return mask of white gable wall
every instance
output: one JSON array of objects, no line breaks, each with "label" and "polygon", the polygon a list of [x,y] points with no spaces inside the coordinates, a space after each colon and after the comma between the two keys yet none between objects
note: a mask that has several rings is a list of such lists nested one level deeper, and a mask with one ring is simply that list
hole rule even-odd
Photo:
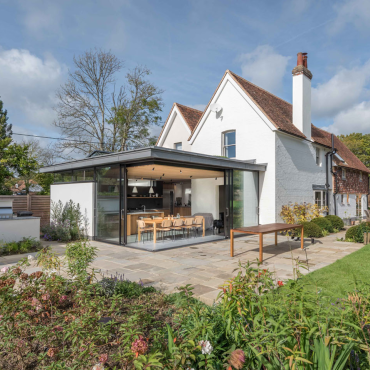
[{"label": "white gable wall", "polygon": [[[192,150],[188,139],[191,133],[190,129],[187,126],[177,109],[176,108],[173,114],[175,116],[170,118],[171,119],[170,124],[172,124],[168,131],[164,132],[165,137],[163,142],[160,146],[167,148],[174,149],[174,144],[182,141],[182,150],[186,151],[190,151]],[[162,142],[162,137],[161,140]]]},{"label": "white gable wall", "polygon": [[259,111],[248,99],[245,94],[233,80],[226,78],[218,93],[215,97],[212,103],[216,102],[221,105],[222,109],[220,113],[206,111],[204,123],[194,139],[192,146],[192,152],[202,153],[210,155],[222,156],[222,132],[230,130],[236,130],[236,159],[245,160],[256,159],[258,163],[268,163],[267,170],[265,173],[261,172],[259,177],[260,197],[260,217],[259,222],[263,224],[275,222],[275,142],[274,133],[271,129],[263,120]]},{"label": "white gable wall", "polygon": [[[321,167],[316,165],[316,158],[315,145],[308,141],[296,138],[280,133],[276,133],[276,217],[277,221],[281,221],[279,214],[283,205],[287,205],[289,202],[296,203],[301,203],[305,202],[310,203],[314,203],[314,191],[311,185],[326,185],[326,176],[325,171],[326,167],[325,160],[325,155],[329,150],[320,146]],[[333,201],[331,191],[329,197],[329,207],[332,208]],[[330,189],[332,189],[332,177],[330,174],[329,179]]]}]

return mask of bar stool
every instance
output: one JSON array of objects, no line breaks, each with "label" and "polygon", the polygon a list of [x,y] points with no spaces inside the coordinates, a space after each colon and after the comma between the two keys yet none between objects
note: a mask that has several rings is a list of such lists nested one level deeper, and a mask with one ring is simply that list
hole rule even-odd
[{"label": "bar stool", "polygon": [[157,227],[156,230],[161,232],[162,234],[162,241],[164,241],[164,232],[168,232],[171,231],[172,221],[170,220],[163,220],[160,227]]},{"label": "bar stool", "polygon": [[[148,233],[153,233],[154,229],[153,227],[147,227],[144,221],[145,220],[137,220],[138,231],[139,233],[139,229],[142,238],[143,244],[144,242],[144,235],[147,234],[147,241],[149,241]],[[138,234],[136,234],[136,241],[137,243],[138,235]]]},{"label": "bar stool", "polygon": [[188,238],[189,236],[189,231],[192,230],[193,230],[193,222],[194,218],[185,218],[184,221],[184,223],[182,227],[184,234],[186,229],[187,230]]},{"label": "bar stool", "polygon": [[172,227],[171,228],[173,236],[173,240],[175,240],[176,236],[176,231],[180,231],[182,230],[183,220],[181,219],[174,219],[172,223]]}]

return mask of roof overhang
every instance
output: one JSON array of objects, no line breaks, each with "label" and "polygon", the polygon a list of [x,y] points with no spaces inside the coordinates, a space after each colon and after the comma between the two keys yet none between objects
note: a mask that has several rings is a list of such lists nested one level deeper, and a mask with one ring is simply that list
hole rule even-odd
[{"label": "roof overhang", "polygon": [[220,157],[197,153],[159,147],[149,147],[138,149],[104,155],[61,163],[41,168],[40,173],[51,173],[75,169],[79,169],[98,166],[108,166],[114,164],[135,164],[146,161],[159,161],[169,163],[173,163],[177,165],[192,166],[190,165],[209,167],[221,169],[231,169],[257,171],[266,171],[266,164],[256,164],[254,159],[245,161]]}]

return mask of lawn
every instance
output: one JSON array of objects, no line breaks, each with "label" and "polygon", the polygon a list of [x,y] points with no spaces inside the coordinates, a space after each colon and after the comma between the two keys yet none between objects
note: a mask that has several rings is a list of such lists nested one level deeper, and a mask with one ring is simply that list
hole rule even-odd
[{"label": "lawn", "polygon": [[321,293],[335,297],[342,297],[346,296],[348,292],[363,288],[366,284],[368,287],[370,280],[370,245],[366,245],[361,249],[343,258],[328,266],[308,274],[301,279],[301,284],[308,286],[312,286],[323,292]]}]

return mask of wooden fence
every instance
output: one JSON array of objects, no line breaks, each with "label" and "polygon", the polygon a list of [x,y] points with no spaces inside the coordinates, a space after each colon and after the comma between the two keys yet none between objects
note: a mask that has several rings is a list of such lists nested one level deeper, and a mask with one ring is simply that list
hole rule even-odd
[{"label": "wooden fence", "polygon": [[40,222],[41,226],[50,223],[50,195],[14,195],[16,196],[8,195],[1,195],[0,199],[13,199],[13,212],[15,213],[19,211],[29,211],[33,212],[33,216],[37,217],[41,217]]}]

